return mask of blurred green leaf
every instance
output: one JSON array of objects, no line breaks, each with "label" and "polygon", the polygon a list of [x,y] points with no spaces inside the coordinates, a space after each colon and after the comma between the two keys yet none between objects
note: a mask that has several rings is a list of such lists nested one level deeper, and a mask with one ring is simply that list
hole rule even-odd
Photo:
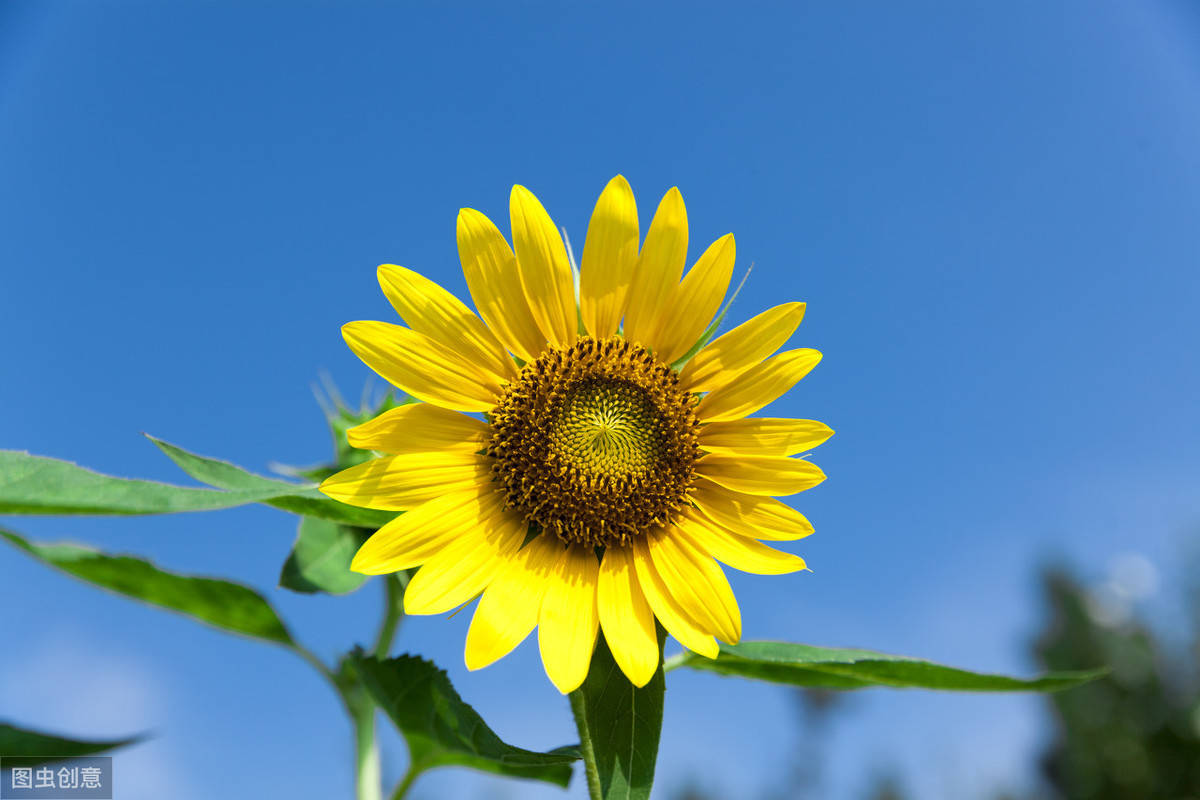
[{"label": "blurred green leaf", "polygon": [[220,509],[258,502],[279,494],[278,487],[258,487],[252,490],[230,491],[182,487],[148,481],[117,478],[90,471],[73,463],[16,451],[0,450],[0,514],[80,514],[113,515],[149,514]]},{"label": "blurred green leaf", "polygon": [[718,659],[709,659],[687,651],[672,664],[728,675],[800,686],[836,689],[854,689],[875,686],[978,692],[1027,691],[1046,692],[1063,690],[1086,683],[1106,674],[1106,669],[1051,673],[1028,679],[972,672],[917,659],[862,650],[823,648],[800,644],[776,642],[747,642],[737,645],[722,645]]},{"label": "blurred green leaf", "polygon": [[541,780],[565,787],[569,783],[573,762],[579,758],[578,749],[571,747],[545,753],[526,750],[506,744],[487,725],[474,709],[462,701],[444,672],[429,661],[408,655],[382,660],[358,652],[352,660],[353,668],[378,705],[388,714],[407,741],[411,758],[410,772],[416,774],[438,766],[455,765],[473,768],[506,776]]},{"label": "blurred green leaf", "polygon": [[388,512],[351,506],[326,497],[314,486],[303,486],[254,474],[228,462],[195,454],[147,434],[148,438],[187,474],[197,480],[215,487],[236,492],[254,492],[262,495],[260,502],[289,512],[372,529],[377,529],[395,516],[395,512]]},{"label": "blurred green leaf", "polygon": [[282,587],[301,593],[323,592],[337,595],[353,592],[367,580],[369,576],[350,571],[349,567],[354,555],[371,532],[364,529],[340,525],[326,520],[304,517],[300,523],[293,549],[282,569],[279,582]]},{"label": "blurred green leaf", "polygon": [[23,758],[21,766],[33,766],[58,760],[62,758],[94,755],[139,742],[144,737],[138,736],[115,740],[96,741],[71,739],[18,727],[6,722],[0,722],[0,758]]},{"label": "blurred green leaf", "polygon": [[71,544],[42,544],[31,542],[11,531],[0,529],[0,537],[37,559],[79,579],[122,595],[184,614],[216,628],[291,646],[295,644],[283,623],[265,599],[254,590],[225,580],[188,576],[167,572],[140,558],[122,555],[107,555],[93,549]]},{"label": "blurred green leaf", "polygon": [[[1047,567],[1042,578],[1044,610],[1033,653],[1046,668],[1062,671],[1097,663],[1112,664],[1111,677],[1075,691],[1047,696],[1045,706],[1053,718],[1036,764],[1053,797],[1116,800],[1131,798],[1200,798],[1200,569],[1200,550],[1184,548],[1153,604],[1139,603],[1137,589],[1122,594],[1113,587],[1133,587],[1155,568],[1141,556],[1128,555],[1111,566],[1106,582],[1088,587],[1063,566]],[[1152,614],[1170,603],[1187,615],[1172,627],[1158,627]],[[1142,566],[1150,572],[1132,572]]]},{"label": "blurred green leaf", "polygon": [[[634,687],[615,663],[602,635],[597,641],[587,678],[582,686],[570,696],[577,721],[582,720],[588,731],[587,740],[581,746],[592,748],[601,796],[607,800],[645,800],[650,797],[662,724],[665,681],[662,666],[644,688]],[[659,640],[660,652],[663,636],[660,628]]]}]

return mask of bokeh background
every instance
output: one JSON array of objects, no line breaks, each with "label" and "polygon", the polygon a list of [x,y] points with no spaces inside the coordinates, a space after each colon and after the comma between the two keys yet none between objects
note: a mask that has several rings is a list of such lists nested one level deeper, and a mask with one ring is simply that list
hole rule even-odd
[{"label": "bokeh background", "polygon": [[[871,647],[989,671],[1034,672],[1029,642],[1043,627],[1040,569],[1053,560],[1079,575],[1104,625],[1137,616],[1171,639],[1188,625],[1185,584],[1200,516],[1198,313],[1200,296],[1200,12],[1184,0],[733,4],[7,2],[0,12],[0,446],[73,460],[111,474],[187,483],[140,431],[265,473],[272,462],[307,464],[327,459],[330,442],[310,388],[321,369],[355,401],[369,375],[338,335],[345,320],[391,317],[373,273],[385,261],[413,267],[466,297],[453,239],[457,208],[477,207],[507,229],[507,191],[517,181],[537,193],[580,252],[590,210],[604,183],[619,171],[634,185],[645,225],[666,189],[678,184],[689,206],[693,259],[710,240],[734,230],[740,267],[755,267],[728,320],[734,324],[786,298],[809,302],[793,345],[820,348],[826,360],[770,413],[823,419],[839,432],[814,455],[830,480],[791,501],[814,521],[818,533],[797,545],[814,572],[770,579],[731,573],[749,637]],[[0,715],[33,726],[104,737],[150,730],[151,740],[115,756],[121,798],[336,797],[351,793],[350,731],[330,690],[294,656],[92,590],[7,549],[0,553]],[[915,797],[966,798],[1039,790],[1038,756],[1054,733],[1041,698],[874,691],[853,695],[814,747],[787,689],[678,671],[670,676],[658,793],[698,786],[719,797],[760,797],[815,760],[824,797],[862,797],[883,770]],[[177,517],[10,519],[3,523],[41,539],[74,539],[149,556],[168,569],[234,577],[266,591],[300,636],[326,657],[370,637],[382,601],[376,582],[346,598],[298,596],[274,587],[294,533],[294,519],[263,507]],[[466,615],[406,620],[399,645],[437,660],[463,695],[508,742],[541,749],[575,740],[567,704],[545,679],[532,641],[492,668],[469,674],[461,663]],[[421,778],[416,797],[584,798],[580,780],[567,792],[451,769]],[[394,736],[385,741],[385,775],[401,775],[405,750]]]}]

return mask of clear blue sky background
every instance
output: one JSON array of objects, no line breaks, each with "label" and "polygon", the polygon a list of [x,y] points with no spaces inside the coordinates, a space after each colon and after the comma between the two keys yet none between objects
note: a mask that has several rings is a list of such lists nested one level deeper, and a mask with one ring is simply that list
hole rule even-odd
[{"label": "clear blue sky background", "polygon": [[[352,396],[368,375],[339,338],[340,323],[391,314],[374,281],[377,263],[403,263],[466,295],[453,241],[456,209],[474,206],[506,225],[509,185],[529,185],[580,247],[596,194],[617,171],[629,177],[647,221],[663,191],[678,184],[688,204],[694,248],[734,230],[742,265],[757,265],[730,318],[736,323],[785,298],[810,304],[794,345],[821,348],[826,361],[771,412],[827,420],[839,434],[815,455],[831,479],[792,501],[815,521],[817,534],[797,546],[815,572],[773,579],[732,574],[749,637],[874,647],[985,670],[1029,672],[1024,645],[1037,621],[1036,568],[1059,556],[1100,577],[1116,553],[1143,553],[1171,584],[1188,529],[1200,518],[1196,366],[1200,192],[1200,21],[1184,1],[1002,3],[580,4],[285,4],[4,2],[0,12],[0,445],[78,461],[108,473],[185,482],[139,431],[266,472],[269,462],[312,463],[328,455],[324,426],[308,387],[322,367]],[[350,793],[348,729],[329,690],[291,655],[97,592],[6,550],[0,551],[0,717],[100,736],[151,729],[153,740],[116,757],[121,798],[336,797]],[[823,745],[829,796],[854,798],[868,779],[863,763],[894,765],[920,797],[964,798],[998,782],[1022,786],[1045,726],[1035,698],[874,692],[858,695]],[[283,513],[259,508],[167,518],[6,520],[40,539],[71,538],[149,556],[170,569],[231,576],[265,590],[305,640],[326,657],[370,636],[380,601],[376,584],[344,599],[302,597],[274,588],[295,527]],[[730,796],[755,796],[803,754],[792,703],[779,688],[676,672],[671,676],[660,770],[663,796],[690,777]],[[400,645],[434,658],[502,736],[526,747],[553,747],[574,739],[567,706],[544,677],[532,642],[493,668],[469,675],[460,660],[468,615],[407,621]],[[447,770],[418,783],[419,796],[555,798],[560,792]],[[386,774],[400,775],[405,750],[388,739]]]}]

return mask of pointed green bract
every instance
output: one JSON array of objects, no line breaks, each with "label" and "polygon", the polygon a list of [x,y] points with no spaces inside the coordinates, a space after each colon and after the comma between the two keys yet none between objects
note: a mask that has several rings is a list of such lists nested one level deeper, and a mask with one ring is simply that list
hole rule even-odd
[{"label": "pointed green bract", "polygon": [[748,279],[750,270],[748,269],[741,281],[718,314],[704,331],[696,342],[679,358],[670,365],[672,369],[678,371],[700,351],[714,339],[730,308]]},{"label": "pointed green bract", "polygon": [[409,655],[383,660],[359,653],[350,660],[354,670],[375,701],[389,716],[407,741],[411,757],[410,774],[415,775],[438,766],[457,765],[513,777],[541,780],[565,787],[569,783],[573,763],[580,757],[577,748],[566,748],[544,753],[517,748],[502,741],[487,725],[474,709],[463,701],[444,672],[429,661]]},{"label": "pointed green bract", "polygon": [[50,763],[62,758],[95,755],[139,742],[144,737],[136,736],[112,740],[89,740],[75,739],[19,727],[6,722],[0,722],[0,756],[7,758],[21,758],[20,766],[35,766],[42,763]]},{"label": "pointed green bract", "polygon": [[835,689],[854,689],[872,687],[916,688],[950,691],[1000,692],[1025,691],[1047,692],[1067,689],[1103,676],[1108,670],[1051,673],[1028,679],[967,671],[923,660],[863,650],[830,648],[783,642],[745,642],[738,645],[722,645],[717,659],[709,659],[686,651],[670,661],[668,668],[681,666],[728,675],[791,685]]},{"label": "pointed green bract", "polygon": [[280,586],[301,593],[314,593],[321,592],[338,595],[350,593],[362,586],[369,576],[350,571],[349,567],[354,555],[370,533],[369,530],[341,525],[325,520],[305,516],[301,521],[293,548],[281,571],[279,582]]},{"label": "pointed green bract", "polygon": [[187,474],[197,480],[215,487],[233,492],[257,493],[262,495],[260,502],[285,511],[347,524],[377,529],[395,516],[395,512],[385,512],[351,506],[324,496],[315,486],[303,486],[254,474],[228,462],[195,454],[147,434],[148,438]]},{"label": "pointed green bract", "polygon": [[224,580],[176,574],[162,570],[146,560],[132,556],[108,555],[93,549],[71,544],[43,544],[31,542],[11,531],[0,529],[0,537],[38,560],[81,580],[122,595],[183,614],[216,628],[289,646],[296,644],[277,614],[262,596],[250,588]]},{"label": "pointed green bract", "polygon": [[[584,753],[591,796],[611,800],[645,800],[650,797],[662,725],[665,682],[661,666],[646,686],[639,688],[633,686],[614,661],[604,639],[601,635],[597,641],[587,677],[581,687],[571,694],[572,709],[581,732],[581,748]],[[664,636],[659,628],[660,653]]]}]

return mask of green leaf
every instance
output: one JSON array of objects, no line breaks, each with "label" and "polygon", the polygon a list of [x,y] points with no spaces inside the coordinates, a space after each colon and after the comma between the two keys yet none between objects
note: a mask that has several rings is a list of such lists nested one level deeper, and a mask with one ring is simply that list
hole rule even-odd
[{"label": "green leaf", "polygon": [[462,701],[444,672],[428,661],[409,655],[383,660],[366,656],[359,651],[352,659],[353,666],[363,684],[407,740],[411,758],[410,772],[414,775],[435,767],[450,765],[469,767],[506,776],[541,780],[565,787],[569,783],[573,762],[579,758],[578,750],[568,747],[545,753],[526,750],[506,744],[492,731],[474,709]]},{"label": "green leaf", "polygon": [[278,488],[238,491],[234,492],[182,487],[147,481],[117,478],[90,471],[69,462],[16,451],[0,450],[0,514],[85,514],[108,515],[152,514],[228,508],[261,501],[279,493]]},{"label": "green leaf", "polygon": [[305,516],[300,523],[293,549],[282,569],[279,582],[282,587],[301,593],[323,592],[337,595],[349,593],[357,589],[367,580],[368,576],[350,571],[349,567],[354,555],[370,533],[368,530],[341,525],[325,520]]},{"label": "green leaf", "polygon": [[367,528],[376,529],[392,519],[396,513],[354,507],[326,497],[314,486],[299,485],[254,474],[228,462],[195,454],[147,434],[148,438],[187,474],[197,480],[218,488],[238,492],[250,492],[262,495],[260,502],[289,512]]},{"label": "green leaf", "polygon": [[395,513],[353,507],[325,497],[315,486],[304,486],[254,475],[226,462],[196,456],[168,443],[152,440],[189,474],[220,489],[192,488],[141,480],[113,477],[89,470],[70,462],[17,451],[0,450],[0,514],[107,515],[137,515],[216,510],[263,502],[287,511],[353,525],[375,529],[394,517]]},{"label": "green leaf", "polygon": [[143,737],[137,736],[116,740],[95,741],[70,739],[51,734],[21,728],[5,722],[0,722],[0,758],[22,758],[22,766],[34,766],[55,761],[62,758],[94,755],[139,742]]},{"label": "green leaf", "polygon": [[1029,679],[966,671],[923,660],[863,650],[826,648],[784,642],[745,642],[738,645],[722,645],[718,659],[709,659],[687,651],[673,659],[669,667],[682,666],[727,675],[800,686],[836,689],[855,689],[875,686],[985,692],[1022,691],[1052,692],[1071,688],[1103,676],[1108,669],[1050,673]]},{"label": "green leaf", "polygon": [[[589,786],[594,797],[598,793],[606,800],[646,800],[651,792],[662,724],[665,681],[662,666],[644,688],[634,687],[615,663],[602,635],[597,641],[587,678],[582,686],[571,694],[571,704],[581,731],[581,747],[586,755],[589,748],[593,756],[585,760],[595,766],[595,773],[588,771]],[[660,627],[659,634],[660,653],[664,636]]]},{"label": "green leaf", "polygon": [[0,528],[0,537],[37,559],[81,580],[122,595],[186,615],[216,628],[282,644],[291,647],[294,643],[286,628],[273,609],[262,596],[250,588],[223,580],[182,575],[161,570],[149,562],[133,556],[107,555],[93,549],[71,544],[41,544],[28,541],[16,533]]}]

